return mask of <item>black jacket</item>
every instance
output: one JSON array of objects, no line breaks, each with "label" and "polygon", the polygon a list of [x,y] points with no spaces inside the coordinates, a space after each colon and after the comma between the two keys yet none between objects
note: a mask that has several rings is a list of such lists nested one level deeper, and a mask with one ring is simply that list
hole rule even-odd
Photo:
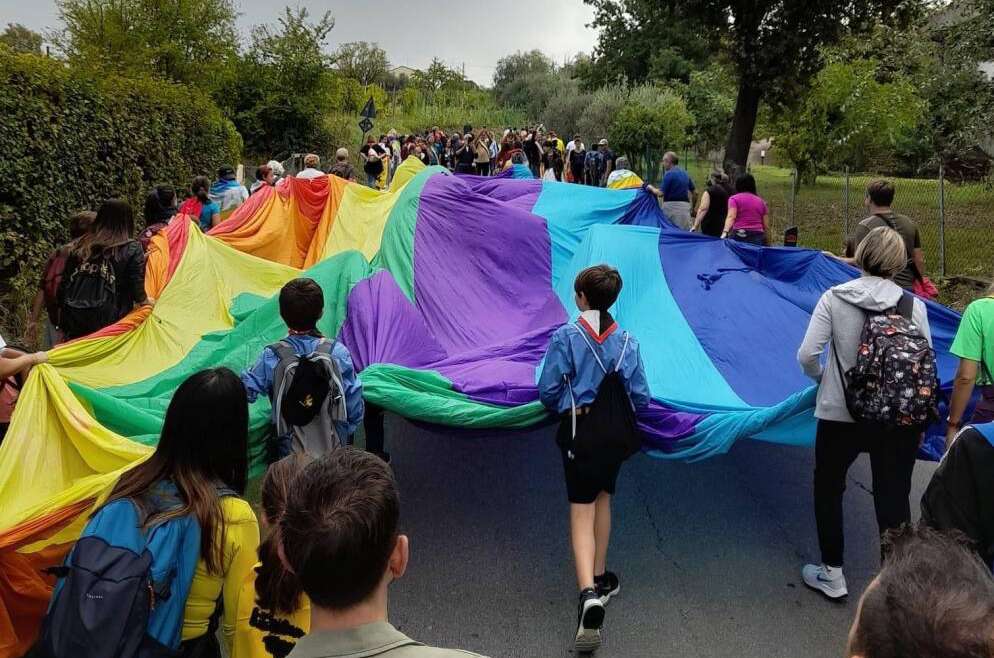
[{"label": "black jacket", "polygon": [[954,529],[962,532],[973,541],[978,552],[987,565],[994,563],[994,447],[980,432],[968,426],[948,450],[927,488],[921,502],[922,520],[930,526],[940,530]]}]

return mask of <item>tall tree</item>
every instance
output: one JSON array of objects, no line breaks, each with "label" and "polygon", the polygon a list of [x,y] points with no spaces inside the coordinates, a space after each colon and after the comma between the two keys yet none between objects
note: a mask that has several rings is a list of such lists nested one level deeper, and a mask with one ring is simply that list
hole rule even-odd
[{"label": "tall tree", "polygon": [[156,75],[172,81],[213,89],[220,77],[220,73],[234,56],[237,48],[236,13],[232,0],[173,0],[169,2],[158,0],[57,0],[60,16],[65,26],[56,43],[71,60],[94,65],[104,69],[135,71]]},{"label": "tall tree", "polygon": [[245,142],[246,150],[251,154],[266,158],[301,150],[322,152],[330,146],[330,135],[324,119],[336,106],[334,73],[329,69],[330,57],[325,51],[326,39],[334,26],[334,20],[328,11],[314,22],[305,8],[291,10],[288,6],[275,25],[258,26],[252,30],[251,44],[236,68],[238,74],[219,97],[226,101],[228,111]]},{"label": "tall tree", "polygon": [[715,45],[709,33],[701,31],[693,20],[686,20],[670,3],[653,0],[584,0],[595,9],[591,26],[600,29],[599,40],[591,60],[581,71],[585,86],[590,89],[616,82],[642,83],[650,80],[664,82],[671,80],[689,81],[690,71],[704,65]]},{"label": "tall tree", "polygon": [[41,35],[18,23],[8,23],[7,27],[0,36],[0,42],[10,46],[15,52],[24,53],[32,53],[37,54],[41,52],[42,44],[43,40]]},{"label": "tall tree", "polygon": [[796,96],[797,92],[822,65],[820,46],[837,42],[844,34],[868,30],[878,21],[893,23],[904,22],[919,11],[921,3],[916,0],[807,0],[803,2],[788,0],[691,0],[678,5],[687,17],[697,15],[703,24],[718,34],[727,35],[722,41],[739,77],[736,102],[725,150],[725,161],[742,167],[746,165],[760,104],[764,98],[772,104]]},{"label": "tall tree", "polygon": [[[602,22],[602,40],[597,51],[636,49],[646,61],[665,46],[679,53],[680,47],[671,43],[658,44],[651,39],[645,44],[631,22],[634,9],[658,20],[674,20],[676,25],[694,26],[703,42],[730,59],[738,78],[738,88],[732,121],[726,142],[725,159],[727,163],[745,167],[761,100],[774,104],[797,95],[798,91],[822,65],[820,46],[834,43],[847,33],[868,29],[878,20],[889,22],[903,21],[919,11],[924,3],[918,0],[725,0],[585,0],[599,11],[595,15]],[[604,42],[604,35],[610,35],[611,41]]]},{"label": "tall tree", "polygon": [[332,55],[332,60],[336,68],[343,76],[354,79],[364,86],[382,81],[387,75],[389,64],[385,51],[376,44],[363,41],[343,43]]},{"label": "tall tree", "polygon": [[526,52],[518,51],[514,54],[508,55],[498,60],[493,77],[494,89],[499,93],[507,86],[519,78],[534,74],[545,74],[553,72],[555,68],[554,63],[550,58],[539,50],[534,49]]}]

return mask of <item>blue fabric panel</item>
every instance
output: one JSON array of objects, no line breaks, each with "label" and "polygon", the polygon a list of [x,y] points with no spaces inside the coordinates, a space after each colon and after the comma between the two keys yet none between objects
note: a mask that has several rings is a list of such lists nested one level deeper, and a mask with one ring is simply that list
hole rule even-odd
[{"label": "blue fabric panel", "polygon": [[555,290],[564,307],[574,319],[578,313],[574,300],[573,281],[580,270],[592,265],[606,263],[618,268],[623,280],[623,290],[612,312],[621,327],[631,332],[644,347],[642,353],[652,397],[669,405],[692,405],[706,399],[714,404],[734,408],[744,408],[745,404],[715,368],[685,320],[664,279],[657,246],[660,233],[658,228],[594,225],[587,230],[568,267],[563,269]]}]

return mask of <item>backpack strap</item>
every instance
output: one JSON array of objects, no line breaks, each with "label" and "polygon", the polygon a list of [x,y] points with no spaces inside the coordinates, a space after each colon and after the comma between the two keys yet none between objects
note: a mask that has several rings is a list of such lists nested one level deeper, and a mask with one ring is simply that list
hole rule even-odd
[{"label": "backpack strap", "polygon": [[914,307],[914,298],[909,292],[903,292],[902,296],[897,305],[896,308],[901,315],[907,320],[911,321],[912,319]]},{"label": "backpack strap", "polygon": [[594,358],[604,373],[607,375],[608,371],[588,338],[585,334],[585,331],[582,326],[577,325],[577,329],[582,339],[589,349]]}]

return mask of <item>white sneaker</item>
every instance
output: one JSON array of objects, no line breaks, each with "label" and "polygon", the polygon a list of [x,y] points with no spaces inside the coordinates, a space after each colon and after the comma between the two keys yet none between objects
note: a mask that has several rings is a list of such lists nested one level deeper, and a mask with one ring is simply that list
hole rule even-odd
[{"label": "white sneaker", "polygon": [[848,592],[845,579],[841,567],[832,567],[825,565],[808,564],[802,568],[802,577],[805,585],[821,593],[830,599],[836,600],[847,596]]}]

